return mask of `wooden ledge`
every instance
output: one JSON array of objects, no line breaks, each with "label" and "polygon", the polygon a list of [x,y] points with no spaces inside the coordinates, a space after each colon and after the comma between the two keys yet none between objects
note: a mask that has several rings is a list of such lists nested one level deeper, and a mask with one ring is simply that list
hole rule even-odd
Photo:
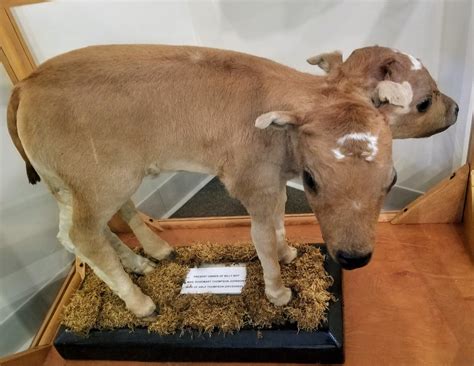
[{"label": "wooden ledge", "polygon": [[[160,231],[178,229],[207,228],[239,227],[246,226],[250,226],[250,216],[214,217],[193,218],[175,219],[155,219],[145,214],[141,213],[143,220],[150,226]],[[288,226],[298,225],[319,224],[314,214],[309,213],[307,214],[293,214],[285,215],[285,225]],[[398,213],[398,211],[387,211],[380,214],[378,222],[381,223],[390,222]]]}]

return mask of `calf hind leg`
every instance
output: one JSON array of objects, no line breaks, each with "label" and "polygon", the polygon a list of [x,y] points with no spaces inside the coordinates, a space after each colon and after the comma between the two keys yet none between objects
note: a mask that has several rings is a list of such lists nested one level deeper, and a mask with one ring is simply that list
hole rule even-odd
[{"label": "calf hind leg", "polygon": [[150,229],[141,218],[132,201],[128,200],[120,209],[119,212],[120,216],[125,220],[132,230],[144,249],[145,253],[158,260],[161,260],[167,257],[173,252],[173,248],[165,241],[163,240]]},{"label": "calf hind leg", "polygon": [[[108,219],[112,216],[113,210],[106,213],[97,211],[97,205],[91,205],[78,199],[73,199],[73,211],[72,226],[70,232],[70,239],[74,243],[76,255],[93,269],[94,273],[106,283],[125,303],[127,308],[139,317],[146,317],[154,313],[156,307],[152,300],[147,296],[133,283],[121,264],[118,256],[108,239],[106,233],[108,229],[106,227]],[[90,208],[95,206],[95,210]]]},{"label": "calf hind leg", "polygon": [[58,191],[55,195],[58,204],[59,210],[59,231],[57,237],[60,242],[66,249],[72,253],[75,253],[75,247],[70,239],[69,234],[71,228],[72,222],[72,196],[64,190],[62,191]]},{"label": "calf hind leg", "polygon": [[[140,274],[145,274],[150,272],[155,268],[155,264],[149,260],[137,254],[127,246],[114,234],[113,234],[107,226],[105,231],[107,238],[112,246],[116,251],[124,267],[132,272]],[[60,190],[56,190],[54,194],[57,200],[59,208],[59,231],[57,237],[63,246],[70,252],[75,253],[75,247],[70,239],[69,234],[72,223],[72,196],[65,188]]]},{"label": "calf hind leg", "polygon": [[135,253],[133,250],[123,243],[119,237],[110,231],[110,229],[106,228],[105,232],[108,239],[114,249],[119,257],[121,262],[125,268],[135,273],[141,274],[145,274],[151,272],[156,267],[154,263],[146,258]]}]

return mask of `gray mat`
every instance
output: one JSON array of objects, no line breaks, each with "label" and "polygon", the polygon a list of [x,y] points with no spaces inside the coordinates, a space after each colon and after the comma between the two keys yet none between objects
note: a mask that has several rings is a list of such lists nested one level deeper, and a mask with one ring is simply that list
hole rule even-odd
[{"label": "gray mat", "polygon": [[[230,197],[222,183],[216,177],[195,195],[183,206],[170,217],[175,218],[200,217],[225,216],[239,216],[248,214],[246,210],[239,201]],[[286,205],[286,214],[297,213],[308,213],[312,212],[307,202],[304,192],[298,190],[293,188],[287,187],[287,193],[288,199]]]}]

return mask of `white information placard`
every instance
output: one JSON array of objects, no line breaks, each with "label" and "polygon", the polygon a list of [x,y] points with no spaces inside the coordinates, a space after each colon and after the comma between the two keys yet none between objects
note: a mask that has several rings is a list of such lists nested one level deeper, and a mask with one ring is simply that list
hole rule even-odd
[{"label": "white information placard", "polygon": [[220,294],[240,294],[245,283],[246,277],[246,265],[239,265],[237,266],[219,266],[192,268],[190,269],[182,286],[181,294],[201,294],[205,293]]}]

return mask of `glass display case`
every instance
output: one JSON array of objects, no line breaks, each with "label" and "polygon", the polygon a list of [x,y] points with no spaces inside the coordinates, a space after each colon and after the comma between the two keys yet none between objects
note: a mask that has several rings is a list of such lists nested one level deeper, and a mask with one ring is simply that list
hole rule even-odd
[{"label": "glass display case", "polygon": [[[261,1],[247,2],[219,0],[215,1],[95,1],[81,2],[65,1],[51,2],[11,0],[0,6],[0,113],[1,147],[0,192],[0,358],[27,350],[38,331],[71,269],[75,257],[61,246],[56,237],[58,230],[58,210],[55,200],[43,184],[29,185],[24,170],[24,163],[11,141],[6,124],[6,111],[11,89],[15,83],[27,76],[36,66],[50,58],[68,51],[90,45],[105,44],[187,44],[234,50],[268,58],[308,73],[322,74],[321,70],[305,62],[307,58],[318,53],[341,50],[345,60],[354,49],[375,44],[387,46],[409,52],[420,59],[436,80],[441,91],[450,96],[459,104],[458,122],[446,131],[429,138],[398,140],[393,141],[393,161],[398,174],[398,182],[386,199],[382,215],[386,221],[470,161],[468,152],[471,133],[473,97],[472,5],[470,1],[364,1],[360,0],[326,1]],[[133,197],[136,205],[150,223],[157,222],[166,229],[166,219],[171,219],[170,229],[182,230],[179,220],[213,217],[217,220],[245,220],[246,210],[239,202],[231,197],[216,177],[196,172],[167,171],[154,178],[146,178]],[[307,202],[301,178],[288,181],[286,211],[295,221],[299,214],[312,214]],[[185,230],[194,227],[191,220]],[[408,272],[396,276],[409,276]],[[412,240],[407,236],[406,245]]]}]

